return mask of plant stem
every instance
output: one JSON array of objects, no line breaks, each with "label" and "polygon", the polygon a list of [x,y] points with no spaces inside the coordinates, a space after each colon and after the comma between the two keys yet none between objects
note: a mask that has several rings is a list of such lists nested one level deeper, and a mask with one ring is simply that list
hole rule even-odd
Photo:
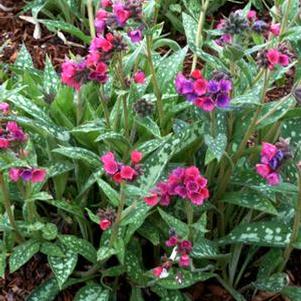
[{"label": "plant stem", "polygon": [[191,240],[193,236],[192,230],[193,218],[194,214],[193,209],[193,207],[190,201],[186,201],[186,209],[187,221],[189,229],[189,239]]},{"label": "plant stem", "polygon": [[[195,42],[196,50],[196,52],[199,47],[202,42],[203,38],[202,33],[205,20],[206,13],[210,0],[202,0],[201,12],[200,13],[197,30]],[[193,56],[193,60],[191,70],[191,73],[194,69],[195,70],[197,63],[197,53],[195,52]]]},{"label": "plant stem", "polygon": [[289,14],[291,7],[292,2],[291,0],[287,0],[287,4],[285,13],[282,24],[281,23],[280,36],[286,31],[286,29],[288,24]]},{"label": "plant stem", "polygon": [[21,234],[15,221],[14,215],[12,210],[10,200],[8,188],[6,184],[2,173],[0,171],[0,188],[2,192],[3,196],[3,204],[5,208],[10,224],[14,230],[16,234],[16,240],[19,244],[20,243],[24,240]]},{"label": "plant stem", "polygon": [[116,217],[114,224],[112,228],[112,232],[110,242],[110,247],[112,247],[117,238],[119,225],[121,220],[122,213],[125,205],[125,183],[123,182],[121,182],[120,191],[120,197],[119,204],[117,212]]},{"label": "plant stem", "polygon": [[147,57],[150,69],[151,74],[151,78],[154,90],[154,93],[156,97],[157,103],[157,107],[159,119],[160,127],[164,133],[163,129],[164,111],[162,96],[157,79],[156,73],[152,58],[152,37],[149,33],[146,37],[147,51]]},{"label": "plant stem", "polygon": [[104,95],[103,86],[101,86],[99,90],[100,100],[101,105],[104,113],[105,121],[106,119],[106,124],[109,130],[111,128],[110,121],[110,117],[107,105],[107,102]]},{"label": "plant stem", "polygon": [[[242,155],[246,147],[248,141],[251,135],[252,135],[256,128],[256,123],[260,114],[262,110],[268,85],[269,83],[269,74],[270,74],[268,70],[265,70],[264,77],[264,82],[261,97],[260,104],[255,112],[253,117],[244,137],[239,146],[237,151],[234,155],[232,159],[233,164],[235,165]],[[232,168],[230,165],[225,173],[224,178],[224,180],[219,187],[214,199],[218,201],[227,188],[229,182],[231,177],[232,172]]]},{"label": "plant stem", "polygon": [[284,261],[282,265],[280,266],[279,271],[283,271],[287,263],[294,248],[293,245],[296,241],[298,237],[301,223],[301,171],[299,168],[298,177],[298,187],[299,189],[297,202],[295,211],[295,215],[293,225],[291,239],[290,238],[290,243],[287,247],[284,253]]},{"label": "plant stem", "polygon": [[87,8],[89,21],[90,33],[93,39],[96,35],[95,30],[94,21],[93,4],[93,0],[87,0]]}]

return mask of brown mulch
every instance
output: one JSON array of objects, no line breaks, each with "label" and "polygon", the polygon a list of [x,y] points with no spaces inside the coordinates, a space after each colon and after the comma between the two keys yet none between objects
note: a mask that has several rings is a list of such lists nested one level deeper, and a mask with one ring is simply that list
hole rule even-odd
[{"label": "brown mulch", "polygon": [[[1,4],[6,7],[10,11],[4,11],[0,9],[0,48],[4,43],[5,45],[3,53],[0,53],[0,62],[5,63],[13,63],[16,59],[21,46],[24,43],[32,56],[35,67],[39,69],[44,68],[44,65],[46,54],[51,58],[56,69],[59,70],[60,65],[64,60],[67,55],[71,52],[75,54],[83,55],[86,53],[86,49],[84,48],[67,45],[54,33],[49,31],[41,24],[42,31],[41,38],[37,40],[33,38],[34,29],[34,25],[22,19],[17,15],[22,9],[24,2],[20,0],[2,0]],[[66,40],[80,44],[80,42],[66,34]]]}]

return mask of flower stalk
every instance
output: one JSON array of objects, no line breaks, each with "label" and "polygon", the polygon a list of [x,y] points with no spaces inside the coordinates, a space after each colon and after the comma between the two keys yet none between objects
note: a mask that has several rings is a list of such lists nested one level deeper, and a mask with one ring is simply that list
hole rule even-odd
[{"label": "flower stalk", "polygon": [[93,4],[93,0],[87,0],[87,8],[89,21],[90,33],[93,39],[96,35],[94,23],[94,19]]},{"label": "flower stalk", "polygon": [[161,129],[163,129],[164,114],[164,110],[162,96],[157,79],[155,69],[152,58],[152,38],[151,34],[146,35],[147,53],[147,57],[150,69],[151,74],[151,78],[154,90],[154,94],[155,94],[157,102],[157,107],[159,119],[159,121]]},{"label": "flower stalk", "polygon": [[[200,13],[197,30],[195,42],[196,50],[199,48],[203,40],[203,36],[202,33],[205,21],[206,13],[210,0],[202,0],[201,12]],[[191,72],[196,69],[197,62],[197,58],[198,58],[196,51],[193,56],[193,61],[192,63]]]},{"label": "flower stalk", "polygon": [[20,243],[24,240],[19,230],[15,220],[13,212],[11,208],[11,204],[9,194],[8,188],[6,184],[2,173],[0,171],[0,188],[2,192],[3,198],[3,204],[9,220],[10,224],[14,230],[16,237],[17,242]]}]

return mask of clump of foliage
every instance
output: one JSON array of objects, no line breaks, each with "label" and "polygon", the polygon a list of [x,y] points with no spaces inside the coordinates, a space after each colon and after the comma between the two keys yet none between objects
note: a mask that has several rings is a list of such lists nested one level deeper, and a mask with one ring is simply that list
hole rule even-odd
[{"label": "clump of foliage", "polygon": [[[274,1],[269,22],[260,20],[250,3],[216,23],[207,23],[206,16],[213,1],[202,0],[197,10],[183,12],[181,18],[188,46],[183,47],[165,35],[162,23],[157,22],[161,1],[133,0],[122,1],[102,0],[95,12],[91,1],[87,1],[91,38],[78,29],[76,33],[87,44],[87,55],[83,57],[72,56],[63,63],[60,76],[56,72],[47,56],[45,71],[35,69],[27,49],[23,45],[14,65],[9,67],[13,75],[0,85],[0,231],[0,276],[4,277],[6,268],[12,273],[20,268],[37,253],[45,254],[53,275],[34,291],[27,300],[51,301],[62,290],[75,284],[82,284],[74,300],[118,300],[119,284],[130,286],[127,298],[133,301],[159,297],[163,300],[189,300],[188,288],[199,282],[214,278],[237,300],[248,300],[258,290],[281,294],[294,301],[301,300],[301,289],[290,285],[284,269],[294,248],[300,249],[301,189],[300,146],[301,142],[300,83],[300,44],[297,39],[300,34],[299,4],[298,0]],[[267,94],[284,81],[288,72],[293,78],[294,85],[290,93],[278,99],[270,99]],[[246,284],[245,275],[252,271],[253,282]],[[63,27],[72,34],[73,27]],[[191,51],[192,61],[186,60]],[[202,69],[196,67],[202,62]]]}]

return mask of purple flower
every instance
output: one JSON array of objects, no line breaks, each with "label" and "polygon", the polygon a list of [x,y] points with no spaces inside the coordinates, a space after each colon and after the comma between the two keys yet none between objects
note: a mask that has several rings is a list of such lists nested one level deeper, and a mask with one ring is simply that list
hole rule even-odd
[{"label": "purple flower", "polygon": [[176,78],[175,82],[177,93],[184,95],[188,94],[192,94],[194,91],[194,89],[193,82],[187,79],[186,78],[183,74],[179,73]]},{"label": "purple flower", "polygon": [[178,185],[177,187],[176,185],[175,192],[176,194],[182,198],[185,198],[187,194],[187,192],[186,188],[182,185]]},{"label": "purple flower", "polygon": [[219,87],[221,92],[227,92],[231,91],[232,87],[232,82],[229,80],[222,79],[219,83]]},{"label": "purple flower", "polygon": [[219,92],[220,86],[219,88],[219,84],[218,82],[214,80],[210,80],[208,83],[208,91],[211,93],[215,93]]},{"label": "purple flower", "polygon": [[32,176],[32,170],[30,169],[26,169],[22,170],[20,175],[23,180],[28,182],[29,181],[31,180]]},{"label": "purple flower", "polygon": [[128,34],[128,35],[133,43],[137,43],[141,41],[143,37],[142,33],[140,29],[135,30],[131,31]]},{"label": "purple flower", "polygon": [[228,95],[229,94],[222,93],[218,95],[216,100],[218,108],[219,107],[227,107],[230,101],[230,99]]}]

